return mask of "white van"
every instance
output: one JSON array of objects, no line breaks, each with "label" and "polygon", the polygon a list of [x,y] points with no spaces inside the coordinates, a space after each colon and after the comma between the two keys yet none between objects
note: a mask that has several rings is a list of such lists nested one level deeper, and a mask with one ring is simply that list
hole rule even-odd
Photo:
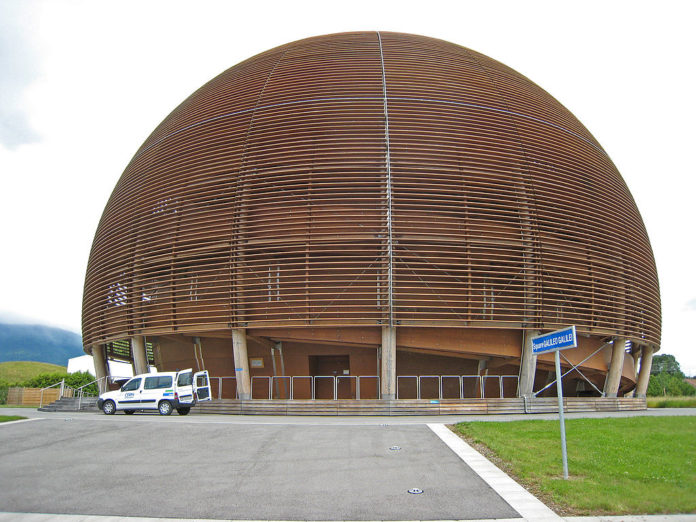
[{"label": "white van", "polygon": [[192,368],[177,372],[167,372],[137,375],[129,380],[118,390],[107,392],[100,395],[97,402],[97,407],[109,416],[119,410],[123,410],[127,414],[132,414],[138,410],[158,410],[161,415],[170,415],[174,408],[181,415],[187,415],[196,402],[211,401],[211,392],[209,376],[207,371],[193,373]]}]

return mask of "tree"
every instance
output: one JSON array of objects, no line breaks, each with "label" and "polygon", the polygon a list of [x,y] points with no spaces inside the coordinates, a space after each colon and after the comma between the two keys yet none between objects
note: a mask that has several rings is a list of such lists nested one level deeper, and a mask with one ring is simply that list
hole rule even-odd
[{"label": "tree", "polygon": [[651,375],[655,375],[663,373],[674,375],[684,378],[684,374],[681,372],[680,365],[674,356],[669,354],[662,354],[653,356],[651,371]]},{"label": "tree", "polygon": [[696,395],[696,388],[685,382],[682,376],[662,372],[656,375],[651,375],[646,395],[651,397],[658,396],[691,396]]}]

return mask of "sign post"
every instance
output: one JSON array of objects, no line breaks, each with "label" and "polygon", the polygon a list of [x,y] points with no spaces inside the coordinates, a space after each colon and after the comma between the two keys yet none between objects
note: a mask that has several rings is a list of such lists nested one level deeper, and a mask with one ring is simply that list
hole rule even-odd
[{"label": "sign post", "polygon": [[564,418],[563,401],[562,378],[560,363],[560,350],[577,347],[577,338],[575,326],[566,328],[549,333],[533,337],[531,340],[534,354],[546,353],[553,351],[555,356],[556,381],[559,412],[559,418],[561,438],[562,453],[563,473],[564,479],[568,480],[568,470],[565,425]]}]

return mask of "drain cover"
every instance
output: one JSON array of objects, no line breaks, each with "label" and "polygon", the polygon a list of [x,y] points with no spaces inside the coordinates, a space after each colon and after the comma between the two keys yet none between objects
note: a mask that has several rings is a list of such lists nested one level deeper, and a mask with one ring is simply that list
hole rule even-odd
[{"label": "drain cover", "polygon": [[423,493],[423,490],[418,488],[412,488],[408,490],[408,493],[413,494],[419,494]]},{"label": "drain cover", "polygon": [[393,446],[388,449],[394,451],[398,450],[401,450],[401,447],[399,446]]}]

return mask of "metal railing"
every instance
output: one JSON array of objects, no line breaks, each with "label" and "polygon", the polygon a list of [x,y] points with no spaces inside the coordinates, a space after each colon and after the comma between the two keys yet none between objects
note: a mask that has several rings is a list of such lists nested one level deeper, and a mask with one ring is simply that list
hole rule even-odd
[{"label": "metal railing", "polygon": [[[58,399],[62,399],[63,397],[78,398],[78,410],[80,409],[83,397],[87,396],[90,397],[98,396],[103,391],[107,390],[108,377],[104,377],[97,379],[95,379],[86,384],[76,388],[66,384],[64,379],[51,385],[41,389],[40,402],[39,408],[43,407],[44,391],[60,386],[60,389]],[[97,392],[96,394],[86,391],[86,388],[93,384],[97,384]]]},{"label": "metal railing", "polygon": [[224,387],[225,383],[230,383],[234,384],[234,399],[238,399],[239,395],[236,383],[236,377],[226,376],[222,376],[220,377],[209,377],[211,385],[211,395],[213,390],[213,381],[217,380],[218,395],[218,399],[222,399],[224,392]]},{"label": "metal railing", "polygon": [[[251,376],[251,397],[259,399],[288,399],[292,400],[307,399],[315,400],[320,399],[334,400],[343,399],[350,399],[361,400],[364,391],[370,389],[368,382],[374,381],[374,398],[380,399],[380,377],[373,375],[364,376],[346,375],[328,375],[324,376]],[[305,386],[299,383],[307,381]],[[280,393],[281,384],[284,392]]]},{"label": "metal railing", "polygon": [[[315,399],[314,385],[314,381],[312,376],[291,376],[291,386],[290,397],[294,400],[295,398],[302,399],[300,398],[309,399]],[[297,388],[296,381],[300,381],[305,380],[309,380],[309,397],[296,397],[296,392]]]},{"label": "metal railing", "polygon": [[[419,400],[424,399],[445,399],[486,398],[486,387],[488,383],[497,381],[498,398],[505,398],[505,380],[515,379],[515,390],[518,375],[489,375],[485,376],[473,375],[402,375],[397,377],[397,399],[412,398]],[[415,384],[415,397],[403,397],[409,393],[404,383],[413,381],[411,387]],[[473,380],[473,393],[466,393],[466,384]],[[424,392],[424,384],[431,387],[428,392]],[[436,384],[437,393],[433,393],[432,386]],[[452,392],[456,383],[457,394]]]},{"label": "metal railing", "polygon": [[[251,399],[273,400],[277,399],[302,400],[381,399],[380,377],[376,375],[359,376],[353,375],[327,375],[323,376],[251,376]],[[505,398],[505,390],[515,390],[507,395],[515,398],[518,379],[518,375],[399,375],[397,379],[396,399],[431,399],[498,398]],[[210,377],[211,388],[214,389],[214,381],[217,381],[217,398],[239,398],[235,377]],[[228,388],[234,384],[234,392]]]},{"label": "metal railing", "polygon": [[[258,399],[283,399],[296,400],[309,399],[313,400],[322,399],[334,400],[345,399],[381,399],[380,377],[376,375],[359,376],[355,375],[327,375],[323,376],[251,376],[251,397]],[[396,382],[396,399],[445,399],[486,398],[486,388],[495,390],[497,397],[505,398],[506,380],[514,380],[506,389],[517,389],[518,375],[399,375]],[[60,385],[59,397],[77,397],[79,410],[84,396],[95,396],[85,389],[95,383],[100,391],[107,388],[108,377],[102,377],[77,388],[73,388],[66,384],[64,379],[50,386],[41,389],[40,407],[43,406],[44,391]],[[214,387],[213,383],[217,381],[217,399],[230,398],[239,399],[236,377],[220,376],[210,377],[212,394]],[[406,382],[415,387],[415,393],[410,393]],[[234,393],[228,388],[233,385]]]},{"label": "metal railing", "polygon": [[57,387],[55,386],[60,386],[60,389],[58,399],[65,397],[74,397],[74,389],[70,386],[65,384],[65,379],[62,380],[54,384],[41,389],[40,402],[39,408],[43,407],[43,399],[45,390],[51,389]]},{"label": "metal railing", "polygon": [[101,377],[90,382],[86,384],[74,389],[73,397],[78,396],[78,412],[81,408],[82,399],[85,395],[89,397],[93,397],[96,395],[86,391],[84,389],[93,384],[97,384],[97,391],[96,396],[99,396],[102,392],[102,390],[106,391],[108,387],[108,377]]}]

